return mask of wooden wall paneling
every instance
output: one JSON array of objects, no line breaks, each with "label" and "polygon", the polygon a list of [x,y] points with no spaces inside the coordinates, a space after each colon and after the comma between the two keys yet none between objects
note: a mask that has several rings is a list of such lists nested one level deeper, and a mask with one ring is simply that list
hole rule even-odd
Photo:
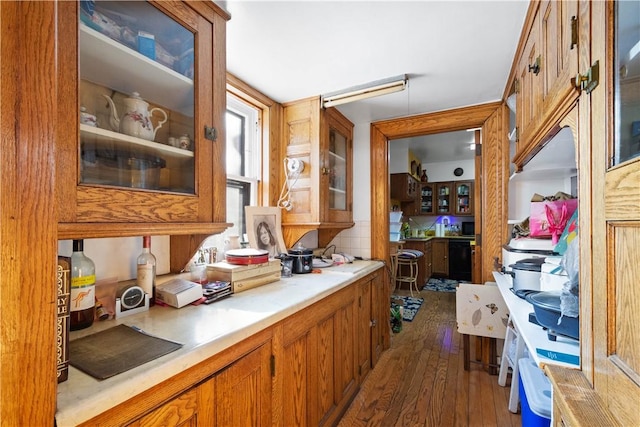
[{"label": "wooden wall paneling", "polygon": [[2,249],[0,264],[2,273],[0,294],[0,424],[5,425],[52,425],[55,413],[56,377],[56,306],[57,294],[55,285],[57,241],[56,231],[57,215],[55,192],[55,156],[58,103],[56,89],[56,52],[59,48],[56,41],[56,2],[0,2],[0,112],[0,127],[2,136],[0,198],[0,241]]},{"label": "wooden wall paneling", "polygon": [[[476,145],[475,170],[480,172],[475,174],[477,175],[473,187],[473,195],[474,203],[473,212],[475,220],[475,230],[476,236],[482,234],[483,214],[483,203],[482,196],[484,187],[483,156],[478,154],[483,150],[481,145],[482,139],[481,132],[477,129],[474,136]],[[482,261],[483,257],[482,244],[482,239],[474,239],[475,244],[472,248],[472,283],[481,283],[483,267]],[[431,264],[431,258],[427,261]]]},{"label": "wooden wall paneling", "polygon": [[509,145],[507,138],[509,113],[507,108],[504,104],[490,116],[483,126],[482,181],[482,217],[481,230],[482,240],[481,283],[488,281],[493,281],[494,258],[502,256],[502,245],[508,241],[508,227],[507,223],[508,215]]},{"label": "wooden wall paneling", "polygon": [[[608,144],[613,144],[614,137],[613,129],[608,128],[608,123],[613,123],[612,113],[607,112],[613,110],[612,100],[607,93],[613,90],[613,82],[607,67],[600,67],[600,77],[603,83],[594,89],[589,96],[582,94],[579,102],[581,107],[580,113],[581,123],[585,123],[585,129],[581,129],[581,146],[589,153],[592,170],[589,179],[590,189],[586,193],[591,204],[582,208],[584,201],[580,199],[580,209],[585,215],[580,218],[580,229],[585,225],[591,226],[591,238],[589,243],[586,234],[580,233],[581,243],[585,242],[585,246],[592,246],[588,256],[593,266],[591,281],[581,284],[580,305],[581,329],[587,317],[592,319],[592,329],[585,329],[593,335],[592,347],[581,344],[581,369],[598,393],[605,395],[610,392],[607,364],[608,346],[606,341],[608,316],[605,310],[599,309],[598,302],[606,301],[609,296],[607,286],[607,267],[609,263],[607,247],[607,231],[605,208]],[[608,38],[613,36],[613,9],[600,2],[592,2],[590,14],[592,21],[608,23],[591,30],[591,50],[584,56],[580,53],[579,72],[584,73],[596,58],[605,59],[608,54]],[[582,140],[583,135],[587,141]]]}]

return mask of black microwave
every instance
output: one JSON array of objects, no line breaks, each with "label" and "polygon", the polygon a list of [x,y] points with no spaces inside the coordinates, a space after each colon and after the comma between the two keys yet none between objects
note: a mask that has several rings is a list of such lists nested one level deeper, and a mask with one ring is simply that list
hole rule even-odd
[{"label": "black microwave", "polygon": [[462,222],[461,234],[465,236],[475,236],[475,223],[473,222]]}]

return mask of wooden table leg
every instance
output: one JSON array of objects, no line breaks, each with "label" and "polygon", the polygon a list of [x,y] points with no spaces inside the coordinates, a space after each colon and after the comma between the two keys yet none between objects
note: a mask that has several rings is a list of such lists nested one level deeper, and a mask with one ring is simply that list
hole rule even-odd
[{"label": "wooden table leg", "polygon": [[465,371],[469,371],[470,367],[470,338],[468,334],[463,334],[463,341],[464,363],[464,369]]}]

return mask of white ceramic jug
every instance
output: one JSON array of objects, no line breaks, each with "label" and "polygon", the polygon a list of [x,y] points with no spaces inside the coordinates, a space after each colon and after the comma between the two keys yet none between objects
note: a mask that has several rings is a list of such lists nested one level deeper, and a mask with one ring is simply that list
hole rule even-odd
[{"label": "white ceramic jug", "polygon": [[225,253],[230,250],[235,249],[240,249],[241,247],[239,237],[238,235],[229,235],[225,240],[224,251]]},{"label": "white ceramic jug", "polygon": [[[140,97],[139,93],[133,92],[131,97],[124,99],[125,111],[122,118],[118,118],[118,113],[112,99],[106,95],[102,96],[109,101],[111,111],[110,124],[113,130],[128,135],[151,141],[155,139],[156,131],[166,122],[168,117],[165,111],[160,108],[156,107],[149,110],[149,104]],[[158,122],[158,125],[154,129],[151,118],[155,110],[159,112],[164,116],[164,119]]]}]

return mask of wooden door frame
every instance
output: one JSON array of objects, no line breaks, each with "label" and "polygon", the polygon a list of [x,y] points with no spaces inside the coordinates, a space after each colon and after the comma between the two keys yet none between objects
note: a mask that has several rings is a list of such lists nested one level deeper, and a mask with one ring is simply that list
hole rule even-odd
[{"label": "wooden door frame", "polygon": [[[484,122],[502,105],[501,101],[487,104],[444,111],[375,122],[371,124],[370,144],[371,184],[371,255],[373,259],[385,260],[389,265],[389,227],[388,214],[390,210],[389,197],[389,168],[388,163],[389,153],[388,142],[396,139],[483,127]],[[476,169],[476,178],[481,173]]]}]

